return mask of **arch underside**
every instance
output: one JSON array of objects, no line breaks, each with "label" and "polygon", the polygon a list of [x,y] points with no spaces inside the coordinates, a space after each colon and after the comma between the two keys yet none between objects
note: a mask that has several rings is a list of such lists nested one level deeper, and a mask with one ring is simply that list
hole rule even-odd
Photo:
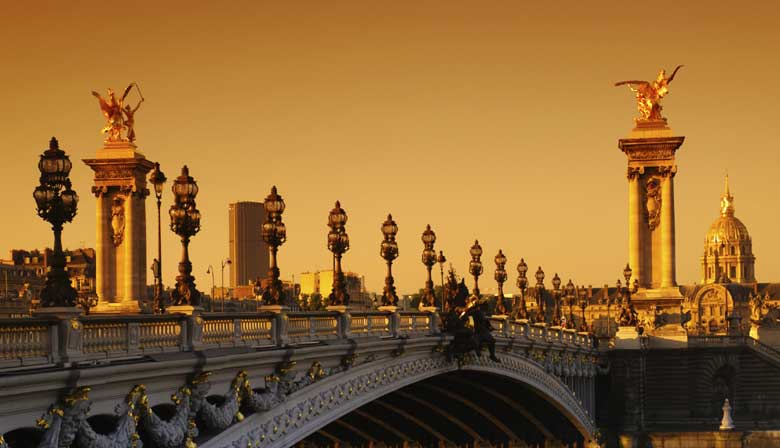
[{"label": "arch underside", "polygon": [[529,385],[499,375],[466,370],[447,373],[426,379],[385,395],[337,419],[303,440],[305,446],[333,446],[337,440],[342,446],[368,446],[372,443],[382,442],[392,446],[414,441],[426,446],[435,446],[440,442],[462,446],[479,440],[496,445],[516,441],[523,441],[531,445],[543,445],[545,441],[559,440],[569,444],[583,441],[583,436],[571,422],[541,394]]},{"label": "arch underside", "polygon": [[425,445],[441,442],[459,445],[475,441],[498,443],[520,440],[536,444],[553,439],[569,443],[586,441],[594,431],[593,422],[568,388],[540,365],[526,358],[501,354],[502,363],[495,363],[484,357],[469,356],[461,365],[446,361],[442,355],[415,357],[402,356],[376,363],[369,363],[329,377],[291,397],[277,409],[249,416],[242,422],[203,444],[203,448],[253,445],[273,447],[292,446],[302,440],[316,446],[352,445],[363,446],[378,442],[401,444],[405,441],[421,442]]}]

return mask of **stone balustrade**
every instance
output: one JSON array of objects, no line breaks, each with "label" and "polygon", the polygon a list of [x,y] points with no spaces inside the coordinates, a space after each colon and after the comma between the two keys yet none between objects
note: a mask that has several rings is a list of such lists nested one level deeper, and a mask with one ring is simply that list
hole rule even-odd
[{"label": "stone balustrade", "polygon": [[[75,363],[92,363],[110,360],[138,358],[156,353],[242,347],[249,348],[269,348],[305,344],[318,344],[340,339],[417,337],[438,334],[440,320],[437,314],[425,312],[390,312],[376,311],[344,313],[324,311],[283,313],[255,312],[150,315],[98,315],[56,318],[50,317],[38,317],[0,320],[0,370],[40,366],[69,365]],[[495,336],[563,345],[593,347],[593,340],[590,335],[565,329],[503,318],[492,318]]]}]

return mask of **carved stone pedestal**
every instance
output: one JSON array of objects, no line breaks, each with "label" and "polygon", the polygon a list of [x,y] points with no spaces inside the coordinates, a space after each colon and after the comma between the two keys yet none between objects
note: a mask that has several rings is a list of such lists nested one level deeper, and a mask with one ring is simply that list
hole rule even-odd
[{"label": "carved stone pedestal", "polygon": [[342,313],[346,313],[349,311],[349,307],[345,305],[330,305],[325,307],[327,311]]},{"label": "carved stone pedestal", "polygon": [[166,312],[170,314],[175,314],[194,315],[199,314],[204,310],[200,307],[196,307],[189,305],[174,305],[166,307]]},{"label": "carved stone pedestal", "polygon": [[260,312],[269,312],[277,314],[285,313],[289,311],[289,307],[281,305],[261,305],[256,309]]},{"label": "carved stone pedestal", "polygon": [[615,338],[615,349],[623,349],[636,350],[640,349],[640,344],[638,331],[635,327],[627,326],[619,326]]},{"label": "carved stone pedestal", "polygon": [[398,307],[396,306],[389,305],[385,306],[379,306],[378,309],[380,311],[394,313],[398,311]]}]

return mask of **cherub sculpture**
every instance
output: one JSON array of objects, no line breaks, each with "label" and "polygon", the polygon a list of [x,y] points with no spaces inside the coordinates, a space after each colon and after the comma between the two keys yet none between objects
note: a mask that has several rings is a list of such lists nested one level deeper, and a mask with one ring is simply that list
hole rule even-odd
[{"label": "cherub sculpture", "polygon": [[637,104],[641,116],[638,120],[643,120],[647,121],[654,120],[663,120],[661,113],[662,107],[660,103],[661,99],[668,93],[668,86],[674,78],[677,72],[684,65],[678,65],[667,79],[665,70],[661,69],[657,77],[653,82],[632,80],[617,82],[614,86],[628,85],[630,90],[636,94]]},{"label": "cherub sculpture", "polygon": [[[106,142],[116,142],[125,141],[132,142],[135,140],[134,121],[134,116],[144,99],[136,82],[132,83],[126,87],[121,98],[117,99],[113,89],[107,89],[107,97],[103,98],[99,93],[92,91],[92,95],[98,99],[102,113],[107,121],[106,125],[102,128],[101,132],[107,135]],[[140,99],[136,106],[125,105],[125,101],[134,85],[139,94]],[[126,130],[126,138],[122,137],[122,130]]]}]

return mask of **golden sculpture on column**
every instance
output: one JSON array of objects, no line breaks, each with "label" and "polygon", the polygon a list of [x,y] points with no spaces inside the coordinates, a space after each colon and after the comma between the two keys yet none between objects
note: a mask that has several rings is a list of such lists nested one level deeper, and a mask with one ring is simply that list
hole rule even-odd
[{"label": "golden sculpture on column", "polygon": [[[97,313],[118,313],[137,312],[146,298],[146,216],[145,198],[148,194],[146,175],[154,166],[138,149],[135,143],[134,116],[144,99],[136,83],[132,83],[125,88],[121,97],[117,98],[113,89],[108,89],[106,98],[95,92],[91,92],[98,100],[106,123],[102,130],[107,136],[94,159],[82,160],[95,171],[93,192],[97,198],[96,217],[96,289],[99,299],[98,305],[93,311]],[[129,103],[129,96],[134,87],[140,98],[134,106]]]},{"label": "golden sculpture on column", "polygon": [[[133,142],[135,139],[134,120],[134,116],[144,99],[144,98],[137,83],[133,82],[126,87],[121,98],[117,99],[113,89],[107,89],[107,97],[103,98],[98,92],[92,90],[92,95],[98,99],[101,111],[107,121],[106,125],[101,129],[101,133],[107,134],[106,142],[115,142],[124,141]],[[138,102],[134,108],[125,103],[133,87],[135,87],[140,97]],[[125,132],[125,138],[121,137],[123,129]]]},{"label": "golden sculpture on column", "polygon": [[667,79],[665,70],[661,69],[657,77],[653,82],[632,80],[617,82],[614,86],[628,85],[629,89],[636,94],[637,104],[641,117],[636,120],[663,120],[661,113],[662,107],[660,103],[661,99],[668,93],[668,86],[674,78],[677,72],[684,65],[678,65]]}]

